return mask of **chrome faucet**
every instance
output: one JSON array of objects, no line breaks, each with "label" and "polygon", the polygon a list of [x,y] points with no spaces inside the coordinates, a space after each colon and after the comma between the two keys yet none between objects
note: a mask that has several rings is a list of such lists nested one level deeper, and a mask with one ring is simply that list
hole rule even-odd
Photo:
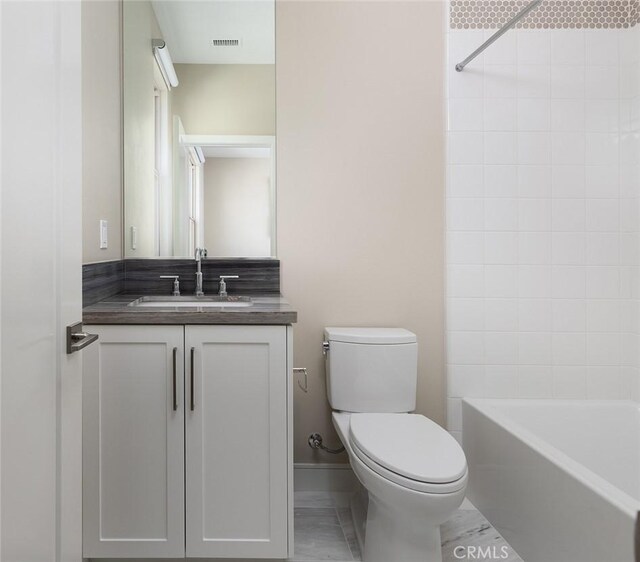
[{"label": "chrome faucet", "polygon": [[203,288],[203,278],[201,270],[201,262],[202,258],[207,256],[207,250],[204,248],[195,248],[195,258],[197,270],[196,273],[196,281],[195,296],[199,297],[204,295]]},{"label": "chrome faucet", "polygon": [[226,284],[225,280],[228,279],[237,279],[240,277],[237,275],[222,275],[218,278],[220,279],[219,287],[219,291],[218,295],[222,297],[227,297]]}]

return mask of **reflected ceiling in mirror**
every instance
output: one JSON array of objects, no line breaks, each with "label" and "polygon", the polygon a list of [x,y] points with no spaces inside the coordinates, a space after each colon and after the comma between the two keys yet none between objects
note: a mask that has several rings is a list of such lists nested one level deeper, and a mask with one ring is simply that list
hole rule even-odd
[{"label": "reflected ceiling in mirror", "polygon": [[274,1],[126,1],[123,5],[123,76],[125,257],[192,257],[196,247],[207,247],[209,257],[275,257],[275,209],[276,195],[275,172],[275,42]]}]

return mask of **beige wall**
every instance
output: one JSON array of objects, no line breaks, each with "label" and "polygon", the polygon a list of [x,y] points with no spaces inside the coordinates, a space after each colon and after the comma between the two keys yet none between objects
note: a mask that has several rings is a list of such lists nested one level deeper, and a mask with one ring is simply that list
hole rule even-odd
[{"label": "beige wall", "polygon": [[229,158],[207,158],[204,166],[203,205],[204,244],[210,256],[225,257],[247,256],[252,257],[271,256],[271,233],[272,217],[270,213],[271,203],[271,158],[249,158],[231,157]]},{"label": "beige wall", "polygon": [[444,241],[443,237],[444,185],[443,4],[434,2],[278,2],[277,13],[278,254],[282,262],[282,290],[300,313],[294,333],[295,366],[309,368],[309,394],[304,394],[295,384],[295,460],[301,462],[347,460],[324,454],[314,454],[306,445],[307,434],[319,430],[329,445],[335,444],[326,396],[321,345],[324,325],[401,326],[417,333],[419,345],[418,411],[444,425]]},{"label": "beige wall", "polygon": [[228,64],[207,65],[197,64],[176,64],[175,68],[180,82],[179,86],[173,91],[173,109],[175,114],[180,116],[187,134],[236,135],[275,135],[275,74],[273,65],[250,65]]},{"label": "beige wall", "polygon": [[[121,160],[120,44],[120,3],[115,0],[82,2],[82,85],[83,107],[83,259],[84,263],[122,258],[122,205]],[[99,249],[99,222],[102,218],[109,221],[108,249]]]}]

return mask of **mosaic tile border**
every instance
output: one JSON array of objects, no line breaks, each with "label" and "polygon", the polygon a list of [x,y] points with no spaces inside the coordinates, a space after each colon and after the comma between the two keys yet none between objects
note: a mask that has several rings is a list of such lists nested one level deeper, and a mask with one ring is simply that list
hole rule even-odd
[{"label": "mosaic tile border", "polygon": [[[640,0],[545,0],[539,7],[517,24],[516,28],[531,29],[622,29],[632,27],[640,23]],[[501,27],[528,4],[530,0],[450,0],[450,15],[449,20],[451,29],[493,29]]]}]

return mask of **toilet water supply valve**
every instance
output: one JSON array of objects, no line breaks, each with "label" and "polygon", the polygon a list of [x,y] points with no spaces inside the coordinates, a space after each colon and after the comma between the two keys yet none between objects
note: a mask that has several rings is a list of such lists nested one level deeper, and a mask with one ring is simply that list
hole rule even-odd
[{"label": "toilet water supply valve", "polygon": [[339,454],[345,451],[345,447],[343,446],[337,449],[333,449],[326,447],[323,443],[323,437],[318,433],[313,433],[309,435],[308,441],[308,445],[313,449],[319,449],[331,454]]}]

